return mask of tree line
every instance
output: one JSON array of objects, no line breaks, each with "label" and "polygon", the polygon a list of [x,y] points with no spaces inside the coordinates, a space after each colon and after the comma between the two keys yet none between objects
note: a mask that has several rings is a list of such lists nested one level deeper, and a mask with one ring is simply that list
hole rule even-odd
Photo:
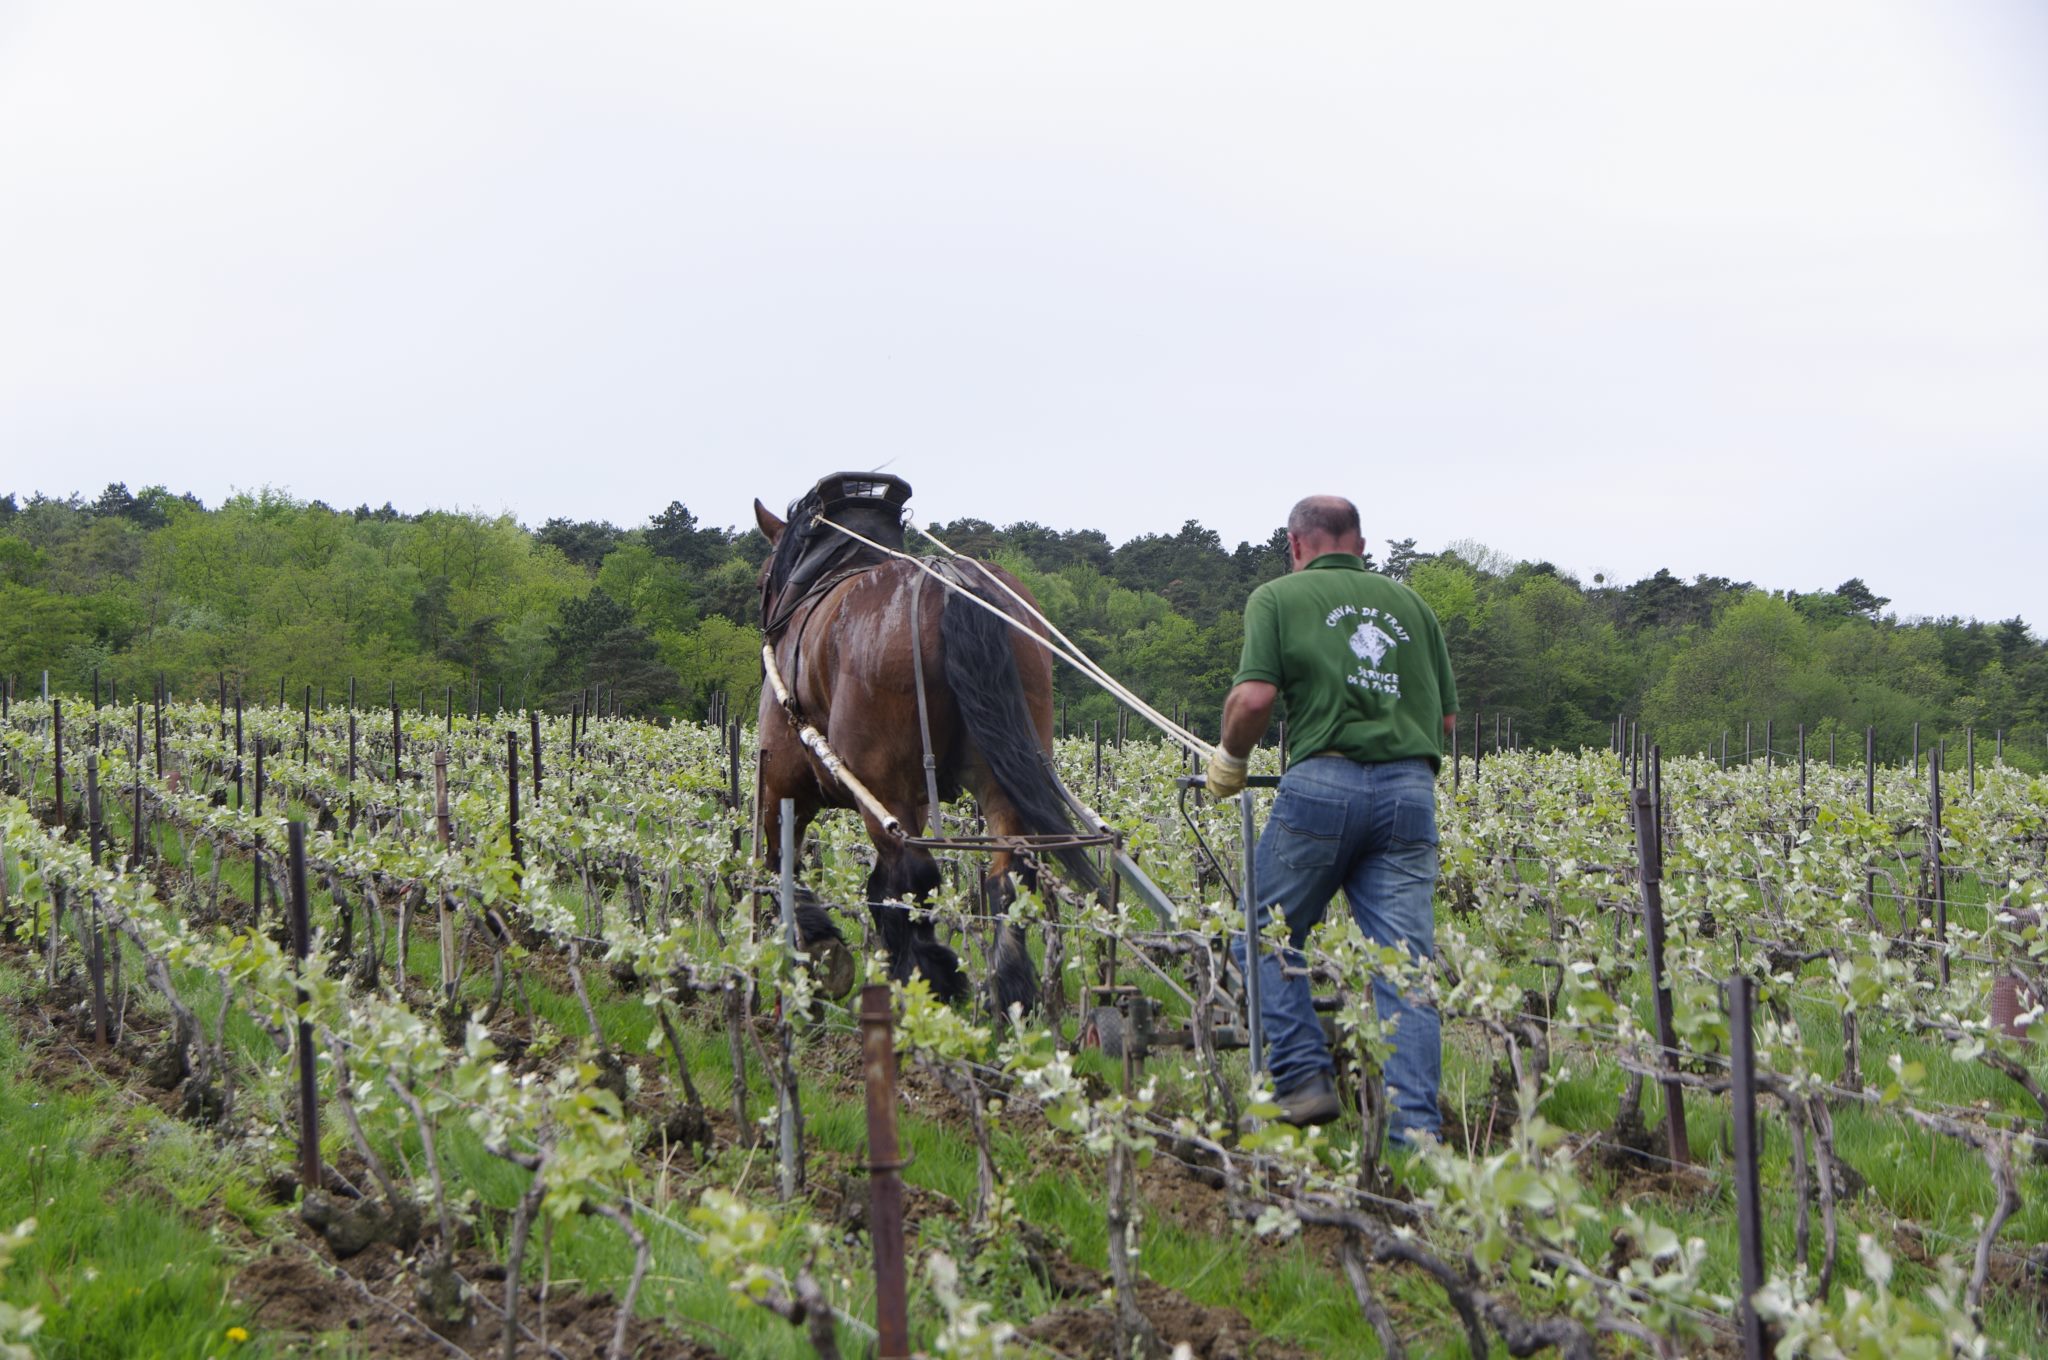
[{"label": "tree line", "polygon": [[[96,498],[0,495],[0,677],[79,691],[97,674],[125,694],[148,691],[158,677],[187,697],[226,684],[252,697],[311,686],[338,697],[352,676],[367,696],[394,690],[409,702],[561,707],[599,683],[624,713],[698,718],[721,690],[745,711],[759,686],[758,575],[769,546],[757,530],[711,526],[678,501],[634,527],[555,518],[531,528],[504,514],[334,507],[267,489],[208,507],[192,496],[112,484]],[[1886,759],[1900,758],[1919,723],[1925,741],[2007,731],[2009,755],[2038,767],[2048,736],[2048,650],[2021,617],[1987,623],[1964,615],[1902,619],[1859,577],[1813,592],[1662,571],[1631,583],[1583,582],[1547,563],[1515,560],[1468,541],[1424,552],[1412,538],[1387,541],[1368,564],[1410,584],[1443,620],[1465,711],[1507,715],[1525,744],[1603,745],[1617,713],[1641,719],[1670,751],[1697,751],[1772,721],[1784,738],[1803,723],[1816,743],[1875,727]],[[1141,695],[1211,735],[1239,653],[1245,596],[1286,569],[1285,532],[1232,546],[1197,521],[1116,544],[1100,532],[960,519],[932,529],[954,549],[1003,563],[1021,576],[1057,625]],[[1061,668],[1058,704],[1071,731],[1115,720],[1115,703]]]}]

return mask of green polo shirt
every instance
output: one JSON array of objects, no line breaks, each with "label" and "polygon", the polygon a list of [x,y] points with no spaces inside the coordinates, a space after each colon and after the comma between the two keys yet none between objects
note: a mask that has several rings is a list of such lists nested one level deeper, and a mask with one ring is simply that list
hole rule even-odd
[{"label": "green polo shirt", "polygon": [[1289,757],[1297,760],[1332,750],[1364,764],[1424,756],[1439,768],[1443,747],[1443,716],[1458,711],[1455,684],[1441,627],[1426,603],[1410,587],[1366,569],[1360,556],[1331,552],[1313,559],[1304,569],[1262,585],[1250,597],[1245,611],[1243,653],[1234,682],[1263,681],[1275,685],[1286,700]]}]

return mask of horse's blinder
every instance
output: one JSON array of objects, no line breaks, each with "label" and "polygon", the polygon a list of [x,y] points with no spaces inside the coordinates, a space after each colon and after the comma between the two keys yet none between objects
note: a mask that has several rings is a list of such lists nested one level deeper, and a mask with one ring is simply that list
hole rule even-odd
[{"label": "horse's blinder", "polygon": [[803,601],[835,580],[882,559],[872,549],[834,528],[814,523],[821,514],[868,539],[899,551],[905,546],[904,507],[912,493],[909,483],[890,474],[841,472],[826,477],[790,506],[786,528],[762,584],[762,616],[764,632],[771,639],[779,635]]}]

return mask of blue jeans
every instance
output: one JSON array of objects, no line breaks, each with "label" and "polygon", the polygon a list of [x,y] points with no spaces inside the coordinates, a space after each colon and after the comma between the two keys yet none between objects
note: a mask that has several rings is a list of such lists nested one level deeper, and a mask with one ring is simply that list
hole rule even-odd
[{"label": "blue jeans", "polygon": [[[1373,942],[1407,949],[1416,957],[1433,957],[1433,896],[1438,867],[1434,771],[1422,757],[1366,766],[1340,756],[1326,755],[1296,763],[1283,778],[1256,852],[1254,880],[1262,930],[1276,904],[1284,915],[1293,948],[1286,957],[1262,948],[1260,974],[1266,1064],[1276,1091],[1284,1093],[1334,1067],[1303,976],[1287,977],[1282,969],[1304,964],[1298,951],[1340,888],[1361,931]],[[1390,1138],[1404,1145],[1411,1133],[1441,1131],[1437,1101],[1441,1072],[1440,1024],[1434,1006],[1411,1003],[1391,983],[1376,977],[1372,988],[1379,1018],[1398,1018],[1385,1074],[1391,1106]],[[1241,932],[1231,946],[1241,969],[1246,959]]]}]

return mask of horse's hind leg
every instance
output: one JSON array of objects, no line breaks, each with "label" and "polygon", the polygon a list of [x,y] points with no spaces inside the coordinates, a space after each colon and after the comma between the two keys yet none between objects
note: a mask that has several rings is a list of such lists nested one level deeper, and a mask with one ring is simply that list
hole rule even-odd
[{"label": "horse's hind leg", "polygon": [[968,985],[955,952],[937,940],[934,925],[929,919],[916,920],[904,902],[923,899],[940,886],[939,866],[926,850],[889,844],[886,840],[878,842],[878,860],[868,880],[869,907],[890,960],[890,977],[905,982],[914,974],[925,977],[937,998],[949,1003],[963,999]]},{"label": "horse's hind leg", "polygon": [[[1006,849],[991,857],[990,871],[983,883],[983,896],[991,916],[996,917],[993,940],[989,948],[991,1003],[996,1015],[1007,1017],[1014,1006],[1029,1014],[1038,1003],[1039,984],[1025,929],[1006,915],[1015,893],[1010,881],[1011,863],[1019,858]],[[979,800],[991,832],[1000,836],[1024,834],[1022,819],[990,778],[980,791]],[[1026,887],[1037,890],[1037,870],[1028,857],[1022,857],[1020,868]]]}]

